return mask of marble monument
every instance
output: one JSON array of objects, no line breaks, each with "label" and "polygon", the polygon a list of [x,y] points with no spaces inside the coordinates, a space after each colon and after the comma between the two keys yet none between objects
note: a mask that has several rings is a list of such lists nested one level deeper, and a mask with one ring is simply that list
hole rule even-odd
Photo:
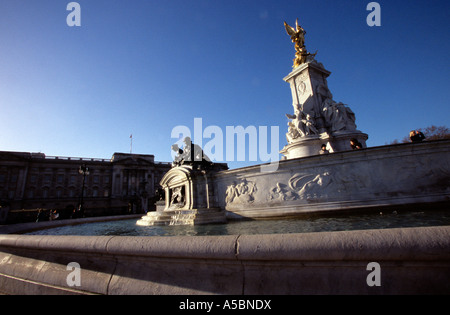
[{"label": "marble monument", "polygon": [[286,114],[289,119],[286,137],[288,143],[280,152],[287,159],[299,158],[318,154],[322,145],[326,144],[329,151],[334,152],[351,150],[350,140],[355,139],[365,148],[368,136],[357,129],[355,115],[348,105],[333,100],[333,96],[328,87],[327,78],[331,73],[320,63],[315,60],[316,53],[312,54],[308,53],[304,44],[306,31],[299,25],[297,20],[295,29],[291,27],[285,22],[286,30],[295,44],[296,54],[292,72],[283,79],[290,84],[293,102],[294,114]]}]

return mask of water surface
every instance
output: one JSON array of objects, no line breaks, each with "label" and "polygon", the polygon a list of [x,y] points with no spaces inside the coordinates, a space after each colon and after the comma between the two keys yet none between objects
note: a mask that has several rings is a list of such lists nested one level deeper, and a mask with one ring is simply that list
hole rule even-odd
[{"label": "water surface", "polygon": [[231,221],[226,224],[219,224],[188,226],[136,226],[136,219],[93,223],[67,226],[37,231],[27,234],[32,235],[73,235],[96,236],[107,235],[122,236],[187,236],[222,235],[244,235],[290,233],[300,233],[334,231],[339,231],[409,227],[416,227],[450,225],[450,213],[441,211],[429,211],[401,212],[392,211],[388,213],[365,214],[328,217],[312,217],[277,220]]}]

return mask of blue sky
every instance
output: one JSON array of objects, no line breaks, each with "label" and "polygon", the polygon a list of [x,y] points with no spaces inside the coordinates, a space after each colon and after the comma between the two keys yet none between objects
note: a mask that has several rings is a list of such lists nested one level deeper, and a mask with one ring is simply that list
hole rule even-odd
[{"label": "blue sky", "polygon": [[[438,0],[402,1],[378,1],[381,7],[381,27],[369,27],[366,23],[368,0],[310,1],[241,0],[237,1],[197,0],[144,1],[140,0],[79,0],[81,11],[81,27],[69,27],[66,23],[68,0],[0,0],[0,151],[42,152],[48,155],[108,158],[115,152],[130,152],[130,133],[133,137],[133,153],[154,154],[157,161],[171,161],[172,129],[182,124],[193,130],[194,118],[202,118],[203,128],[214,125],[225,130],[226,126],[279,126],[279,150],[286,144],[286,113],[293,113],[290,87],[283,79],[291,71],[295,50],[282,24],[285,20],[293,26],[297,17],[307,32],[306,47],[311,52],[319,51],[316,58],[332,73],[327,82],[335,100],[345,103],[355,112],[358,129],[369,135],[368,146],[378,146],[406,136],[411,129],[424,128],[431,125],[450,127],[449,91],[449,22],[450,2]],[[251,161],[241,163],[228,161],[231,168],[257,163]]]}]

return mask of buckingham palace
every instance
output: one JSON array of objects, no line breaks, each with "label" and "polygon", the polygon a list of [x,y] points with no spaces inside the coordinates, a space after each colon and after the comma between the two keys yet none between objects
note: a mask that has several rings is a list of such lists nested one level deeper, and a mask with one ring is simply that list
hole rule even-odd
[{"label": "buckingham palace", "polygon": [[[29,211],[28,221],[34,219],[38,209],[57,211],[61,218],[67,218],[83,207],[83,216],[96,216],[141,213],[154,209],[154,204],[158,197],[159,182],[163,176],[171,167],[171,163],[161,162],[154,162],[154,155],[138,154],[114,153],[111,159],[82,158],[50,156],[40,153],[12,152],[0,151],[0,224],[11,221],[15,213],[21,213],[22,220]],[[10,219],[6,220],[9,212]]]}]

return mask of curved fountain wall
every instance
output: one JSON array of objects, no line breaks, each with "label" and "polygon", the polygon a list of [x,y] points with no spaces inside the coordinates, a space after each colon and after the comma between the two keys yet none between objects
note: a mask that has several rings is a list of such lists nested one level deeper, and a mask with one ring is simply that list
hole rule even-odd
[{"label": "curved fountain wall", "polygon": [[[170,224],[178,221],[184,224],[201,224],[224,222],[226,218],[235,219],[245,218],[258,219],[297,216],[306,213],[379,210],[389,207],[404,207],[421,209],[438,207],[448,209],[450,205],[450,140],[440,140],[361,149],[280,161],[276,163],[259,165],[230,170],[204,169],[188,165],[174,167],[165,175],[161,183],[166,192],[166,206],[164,210],[149,214],[137,223],[141,225]],[[177,203],[173,195],[182,201]]]},{"label": "curved fountain wall", "polygon": [[217,204],[226,211],[227,216],[233,218],[263,218],[288,216],[314,212],[351,210],[389,207],[396,206],[434,205],[441,204],[448,210],[450,203],[450,140],[441,140],[376,147],[365,149],[280,161],[276,172],[264,172],[263,166],[258,165],[244,168],[218,172],[214,180]]},{"label": "curved fountain wall", "polygon": [[[298,234],[211,236],[201,237],[143,237],[101,236],[97,237],[4,235],[0,236],[0,292],[8,294],[230,294],[234,295],[291,294],[450,294],[450,227],[413,228]],[[72,261],[80,265],[80,287],[69,287],[67,280],[73,270],[66,268]],[[380,285],[368,286],[371,271],[368,266],[372,261],[379,264]]]}]

